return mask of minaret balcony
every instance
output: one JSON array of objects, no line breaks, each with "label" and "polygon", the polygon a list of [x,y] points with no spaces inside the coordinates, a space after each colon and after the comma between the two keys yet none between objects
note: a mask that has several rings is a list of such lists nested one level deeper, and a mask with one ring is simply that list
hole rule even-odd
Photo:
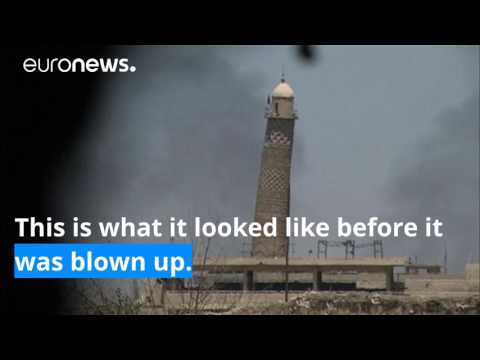
[{"label": "minaret balcony", "polygon": [[273,118],[282,119],[296,119],[298,118],[298,114],[297,111],[295,111],[291,114],[287,116],[276,113],[273,111],[265,111],[264,117],[267,119]]}]

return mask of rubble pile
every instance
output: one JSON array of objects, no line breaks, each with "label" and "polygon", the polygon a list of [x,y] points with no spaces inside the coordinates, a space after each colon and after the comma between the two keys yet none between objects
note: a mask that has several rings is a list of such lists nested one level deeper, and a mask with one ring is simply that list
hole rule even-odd
[{"label": "rubble pile", "polygon": [[454,297],[429,296],[381,293],[357,292],[332,293],[328,292],[308,292],[295,297],[287,303],[279,303],[262,306],[248,307],[235,309],[231,314],[251,314],[308,315],[405,315],[442,314],[480,314],[480,294],[472,294],[468,296]]}]

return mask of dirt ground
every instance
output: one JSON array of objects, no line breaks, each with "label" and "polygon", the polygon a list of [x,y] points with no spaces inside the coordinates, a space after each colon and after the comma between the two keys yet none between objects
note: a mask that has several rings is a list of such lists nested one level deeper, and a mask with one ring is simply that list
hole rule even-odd
[{"label": "dirt ground", "polygon": [[342,293],[322,292],[309,292],[294,297],[287,303],[280,303],[250,306],[236,308],[223,314],[248,315],[272,315],[276,314],[283,315],[387,315],[458,314],[480,314],[480,294],[476,293],[458,294],[449,293],[439,294],[397,294],[362,292],[346,292]]}]

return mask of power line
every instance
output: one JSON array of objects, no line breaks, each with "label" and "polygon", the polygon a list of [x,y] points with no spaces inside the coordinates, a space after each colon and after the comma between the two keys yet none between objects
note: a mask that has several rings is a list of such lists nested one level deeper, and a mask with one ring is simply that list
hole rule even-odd
[{"label": "power line", "polygon": [[321,240],[317,240],[317,257],[320,258],[323,254],[323,258],[328,258],[328,248],[331,247],[337,248],[340,247],[344,247],[345,251],[345,259],[351,259],[355,258],[356,252],[357,249],[368,248],[373,248],[373,258],[383,258],[384,254],[383,249],[383,240],[374,240],[368,243],[361,243],[357,244],[354,240],[336,241],[330,240]]}]

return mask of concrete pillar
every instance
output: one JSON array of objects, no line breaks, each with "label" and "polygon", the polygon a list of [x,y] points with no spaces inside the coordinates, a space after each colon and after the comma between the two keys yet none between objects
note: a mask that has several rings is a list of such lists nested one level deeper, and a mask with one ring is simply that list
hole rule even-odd
[{"label": "concrete pillar", "polygon": [[167,284],[167,289],[170,290],[174,291],[178,290],[182,290],[182,289],[184,286],[183,279],[179,279],[173,278],[172,279],[168,279],[166,280]]},{"label": "concrete pillar", "polygon": [[166,286],[165,281],[162,279],[161,278],[158,284],[160,288],[159,304],[163,309],[165,306],[165,302]]},{"label": "concrete pillar", "polygon": [[322,279],[322,272],[320,271],[314,271],[313,274],[313,290],[315,291],[319,291],[321,287]]},{"label": "concrete pillar", "polygon": [[254,276],[253,271],[246,271],[244,272],[243,283],[243,290],[245,291],[249,291],[254,290]]},{"label": "concrete pillar", "polygon": [[140,284],[140,280],[136,279],[134,279],[133,282],[133,298],[135,299],[139,299],[141,295],[143,289],[141,289],[141,286],[142,284],[144,288],[144,283]]},{"label": "concrete pillar", "polygon": [[393,290],[394,282],[394,272],[392,267],[388,267],[385,271],[385,281],[386,289],[387,291],[391,291]]}]

